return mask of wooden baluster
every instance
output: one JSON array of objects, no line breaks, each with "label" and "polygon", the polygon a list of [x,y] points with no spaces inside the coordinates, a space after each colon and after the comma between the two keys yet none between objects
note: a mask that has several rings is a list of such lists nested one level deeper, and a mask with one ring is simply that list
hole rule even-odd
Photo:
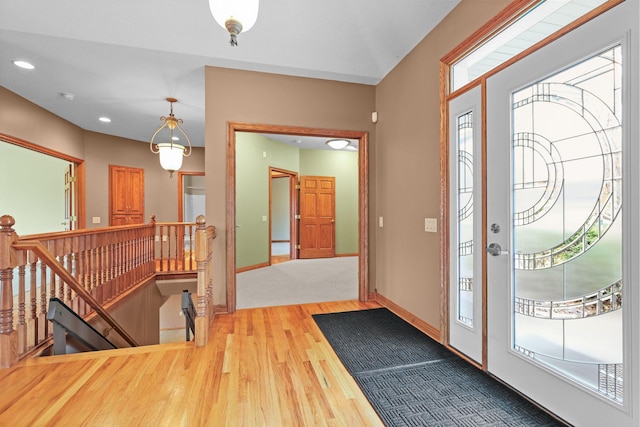
[{"label": "wooden baluster", "polygon": [[36,345],[38,344],[46,338],[48,331],[48,323],[46,319],[47,303],[48,298],[46,285],[47,281],[46,276],[46,265],[36,257],[39,269],[40,285],[39,297],[40,297],[38,320],[38,328],[36,340]]},{"label": "wooden baluster", "polygon": [[196,308],[195,331],[195,342],[196,347],[206,346],[208,342],[209,320],[208,318],[209,314],[207,299],[207,255],[208,251],[207,247],[206,222],[204,215],[199,215],[196,220],[197,226],[195,239],[197,271],[197,287]]},{"label": "wooden baluster", "polygon": [[[73,295],[73,292],[70,286],[67,284],[65,287],[65,300],[70,307],[77,313],[78,312]],[[66,264],[66,270],[70,272],[70,274],[74,275],[73,266],[73,257],[71,253],[67,253],[63,256]],[[68,252],[68,249],[64,251]]]},{"label": "wooden baluster", "polygon": [[[65,297],[66,295],[65,284],[63,280],[59,277],[58,278],[58,298],[62,301],[66,303]],[[60,255],[57,259],[60,264],[64,266],[64,256]]]},{"label": "wooden baluster", "polygon": [[16,251],[11,247],[18,237],[13,228],[15,224],[14,218],[8,215],[3,215],[0,219],[0,367],[9,367],[15,364],[18,359],[18,354],[17,335],[13,328],[13,293],[12,288],[13,270],[17,265]]},{"label": "wooden baluster", "polygon": [[171,243],[172,240],[170,236],[169,238],[170,244],[170,249],[172,245],[174,249],[174,271],[176,271],[180,270],[179,259],[178,241],[179,227],[175,225],[174,225],[172,226],[171,226],[173,233],[172,232],[173,238],[173,242]]},{"label": "wooden baluster", "polygon": [[18,266],[18,284],[19,288],[18,293],[18,322],[16,327],[18,336],[18,354],[21,354],[25,352],[27,347],[27,334],[26,311],[26,293],[25,276],[26,272],[24,263]]},{"label": "wooden baluster", "polygon": [[30,286],[30,316],[28,326],[28,333],[27,346],[30,348],[36,345],[38,333],[38,322],[37,299],[38,292],[37,285],[37,258],[30,252],[28,252],[29,256]]},{"label": "wooden baluster", "polygon": [[115,266],[114,262],[115,248],[115,244],[112,236],[110,236],[108,248],[108,259],[107,270],[108,268],[107,276],[107,280],[112,283],[117,293],[120,293],[120,289],[117,284],[114,280],[115,276]]},{"label": "wooden baluster", "polygon": [[164,242],[163,235],[164,237],[163,231],[164,227],[160,225],[159,230],[160,230],[159,237],[160,257],[160,271],[165,271],[164,266]]}]

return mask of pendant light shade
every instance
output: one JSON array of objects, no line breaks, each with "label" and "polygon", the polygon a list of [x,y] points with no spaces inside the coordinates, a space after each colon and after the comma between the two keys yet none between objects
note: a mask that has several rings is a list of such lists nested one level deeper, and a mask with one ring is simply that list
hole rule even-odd
[{"label": "pendant light shade", "polygon": [[231,37],[230,44],[237,47],[237,35],[244,31],[245,32],[252,28],[257,19],[259,6],[259,0],[209,0],[209,4],[212,15],[218,24],[229,32]]},{"label": "pendant light shade", "polygon": [[159,159],[161,167],[166,170],[170,172],[170,174],[180,169],[182,165],[185,149],[185,147],[181,145],[173,143],[157,143],[159,154]]}]

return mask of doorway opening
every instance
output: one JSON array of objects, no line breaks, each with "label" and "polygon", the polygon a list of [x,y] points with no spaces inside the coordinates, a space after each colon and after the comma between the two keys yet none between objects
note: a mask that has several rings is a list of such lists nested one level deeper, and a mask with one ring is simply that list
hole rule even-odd
[{"label": "doorway opening", "polygon": [[366,202],[368,193],[368,132],[340,130],[334,130],[286,126],[263,125],[240,123],[229,123],[228,128],[227,170],[228,184],[227,189],[228,203],[226,227],[227,231],[227,307],[229,312],[234,312],[236,308],[236,261],[237,257],[236,248],[237,228],[242,225],[236,221],[236,133],[240,132],[279,135],[306,136],[326,138],[339,138],[357,140],[358,148],[358,210],[358,218],[357,222],[358,238],[358,297],[360,301],[367,301],[369,297],[368,288],[368,207]]},{"label": "doorway opening", "polygon": [[298,203],[297,196],[298,174],[288,170],[271,167],[269,169],[270,182],[269,211],[269,239],[270,243],[269,248],[270,252],[269,254],[270,264],[274,264],[291,260],[297,259],[297,251],[296,246],[297,242],[298,228],[296,222],[296,217]]},{"label": "doorway opening", "polygon": [[[0,157],[13,159],[3,167],[0,175],[4,182],[11,182],[12,186],[5,186],[0,195],[6,206],[11,206],[11,211],[1,213],[12,215],[16,220],[15,230],[21,235],[42,233],[46,232],[75,230],[85,228],[85,172],[83,160],[7,135],[0,134]],[[33,170],[38,170],[38,174],[34,174]]]}]

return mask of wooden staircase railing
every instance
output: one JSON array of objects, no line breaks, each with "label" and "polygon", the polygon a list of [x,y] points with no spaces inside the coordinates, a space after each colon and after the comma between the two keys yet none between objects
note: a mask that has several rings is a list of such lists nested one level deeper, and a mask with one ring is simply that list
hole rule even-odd
[{"label": "wooden staircase railing", "polygon": [[[84,318],[96,313],[102,317],[132,346],[135,341],[121,330],[103,307],[162,273],[196,273],[198,286],[197,305],[197,319],[196,346],[207,345],[209,324],[212,319],[212,284],[210,268],[215,227],[205,225],[205,218],[201,215],[195,223],[156,223],[154,219],[148,224],[144,224],[50,233],[19,237],[13,228],[15,221],[11,216],[0,216],[0,367],[10,367],[19,360],[36,354],[45,346],[49,346],[52,329],[46,318],[49,298],[57,297]],[[182,237],[173,240],[162,236],[171,234]]]}]

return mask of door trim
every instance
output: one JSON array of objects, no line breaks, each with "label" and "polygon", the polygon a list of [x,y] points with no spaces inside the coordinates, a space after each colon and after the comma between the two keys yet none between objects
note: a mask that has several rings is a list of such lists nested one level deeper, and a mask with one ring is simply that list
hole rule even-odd
[{"label": "door trim", "polygon": [[236,132],[297,135],[302,136],[314,136],[332,138],[358,139],[358,208],[359,218],[358,235],[359,243],[358,266],[358,292],[360,301],[365,302],[369,300],[368,252],[368,132],[344,130],[337,130],[291,126],[286,126],[232,122],[227,122],[227,190],[226,199],[227,203],[226,232],[226,277],[227,311],[231,313],[236,311],[236,256],[235,252],[236,238],[235,226],[236,204]]},{"label": "door trim", "polygon": [[298,230],[296,217],[298,206],[298,192],[296,188],[298,181],[298,173],[296,172],[270,166],[269,169],[269,182],[270,180],[269,190],[269,265],[272,265],[272,245],[273,209],[272,205],[273,189],[273,178],[287,177],[289,184],[289,215],[290,229],[289,252],[290,260],[298,259],[298,252],[296,248],[298,240]]},{"label": "door trim", "polygon": [[184,181],[184,176],[205,176],[205,172],[186,172],[178,171],[177,183],[178,201],[178,222],[184,222],[184,187],[183,189]]}]

